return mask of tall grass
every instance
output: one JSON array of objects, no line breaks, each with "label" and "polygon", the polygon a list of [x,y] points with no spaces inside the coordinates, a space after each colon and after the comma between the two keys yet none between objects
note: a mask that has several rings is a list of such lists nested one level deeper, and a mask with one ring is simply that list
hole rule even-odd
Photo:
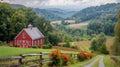
[{"label": "tall grass", "polygon": [[115,65],[111,60],[110,62],[109,56],[104,55],[104,57],[103,61],[105,65],[105,67],[115,67]]}]

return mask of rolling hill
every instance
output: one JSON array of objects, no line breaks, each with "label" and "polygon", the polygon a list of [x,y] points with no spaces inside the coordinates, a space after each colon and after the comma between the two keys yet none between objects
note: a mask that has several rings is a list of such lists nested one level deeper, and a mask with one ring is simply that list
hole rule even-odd
[{"label": "rolling hill", "polygon": [[60,20],[64,19],[60,16],[49,10],[36,8],[33,8],[33,9],[36,13],[38,16],[42,16],[46,18],[46,19],[51,21],[52,20]]},{"label": "rolling hill", "polygon": [[113,15],[113,16],[117,15],[118,11],[120,8],[120,3],[115,4],[117,3],[111,3],[113,4],[100,5],[102,6],[89,7],[82,10],[73,15],[72,18],[81,20],[82,21],[95,20],[104,16],[105,15]]}]

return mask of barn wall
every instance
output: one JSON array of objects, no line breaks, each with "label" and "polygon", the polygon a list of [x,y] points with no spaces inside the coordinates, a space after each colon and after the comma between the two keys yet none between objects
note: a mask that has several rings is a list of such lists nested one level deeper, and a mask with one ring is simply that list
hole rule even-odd
[{"label": "barn wall", "polygon": [[44,43],[44,38],[42,38],[34,40],[34,45],[36,46],[40,46],[41,47]]},{"label": "barn wall", "polygon": [[[32,40],[28,34],[23,30],[17,37],[15,40],[15,44],[20,47],[27,48],[33,47],[32,46]],[[25,37],[23,37],[23,32],[25,35]],[[29,43],[29,44],[28,45],[28,43]]]}]

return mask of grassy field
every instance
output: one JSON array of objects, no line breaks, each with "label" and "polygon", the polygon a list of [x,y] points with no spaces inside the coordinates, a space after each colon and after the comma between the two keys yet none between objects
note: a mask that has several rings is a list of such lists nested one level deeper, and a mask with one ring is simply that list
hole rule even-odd
[{"label": "grassy field", "polygon": [[[79,42],[71,42],[72,45],[74,45],[78,46],[79,50],[83,51],[90,52],[90,48],[89,50],[91,41],[81,41]],[[111,37],[107,39],[106,44],[106,45],[107,48],[110,52],[111,46],[113,43],[113,38]]]},{"label": "grassy field", "polygon": [[78,28],[83,27],[88,25],[90,23],[80,23],[76,24],[71,24],[66,27],[74,28]]},{"label": "grassy field", "polygon": [[115,67],[115,64],[110,60],[109,56],[104,55],[104,57],[103,61],[105,65],[105,67]]},{"label": "grassy field", "polygon": [[[12,47],[4,46],[0,46],[0,57],[6,57],[20,55],[20,54],[33,53],[45,52],[49,52],[53,50],[55,49],[46,49],[36,48],[38,49],[32,48],[20,48]],[[63,52],[71,53],[70,52],[72,51],[67,51],[63,50],[65,51],[61,50]],[[73,51],[73,53],[74,53],[74,52]]]},{"label": "grassy field", "polygon": [[78,23],[74,24],[70,24],[66,26],[68,27],[73,28],[79,28],[86,27],[90,22],[91,21],[87,21],[85,22]]},{"label": "grassy field", "polygon": [[79,42],[71,42],[72,45],[76,45],[79,49],[79,50],[83,51],[90,52],[89,47],[90,49],[90,41],[81,41]]}]

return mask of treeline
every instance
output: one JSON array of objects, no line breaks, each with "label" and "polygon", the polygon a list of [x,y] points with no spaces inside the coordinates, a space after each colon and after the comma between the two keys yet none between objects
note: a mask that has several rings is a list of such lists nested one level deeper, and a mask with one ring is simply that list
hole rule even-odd
[{"label": "treeline", "polygon": [[93,37],[91,36],[89,36],[87,31],[87,27],[79,28],[75,29],[77,28],[71,28],[66,26],[66,25],[61,24],[57,24],[53,26],[58,30],[63,32],[62,33],[64,34],[63,42],[77,41],[88,40],[89,40]]},{"label": "treeline", "polygon": [[95,34],[100,34],[98,33],[103,32],[107,35],[112,36],[114,35],[114,27],[117,21],[117,15],[105,14],[103,15],[99,18],[96,20],[92,20],[87,27],[88,34],[90,35]]},{"label": "treeline", "polygon": [[[45,18],[37,16],[35,12],[30,8],[22,7],[24,8],[13,8],[10,4],[4,3],[0,3],[0,41],[7,41],[8,43],[14,39],[15,37],[22,29],[27,27],[29,25],[27,24],[32,24],[33,26],[38,27],[41,32],[45,35],[45,43],[50,43],[54,45],[57,45],[58,42],[61,41],[58,37],[56,32],[59,32],[53,28],[50,24],[49,21],[48,22]],[[58,41],[53,41],[56,40]]]}]

